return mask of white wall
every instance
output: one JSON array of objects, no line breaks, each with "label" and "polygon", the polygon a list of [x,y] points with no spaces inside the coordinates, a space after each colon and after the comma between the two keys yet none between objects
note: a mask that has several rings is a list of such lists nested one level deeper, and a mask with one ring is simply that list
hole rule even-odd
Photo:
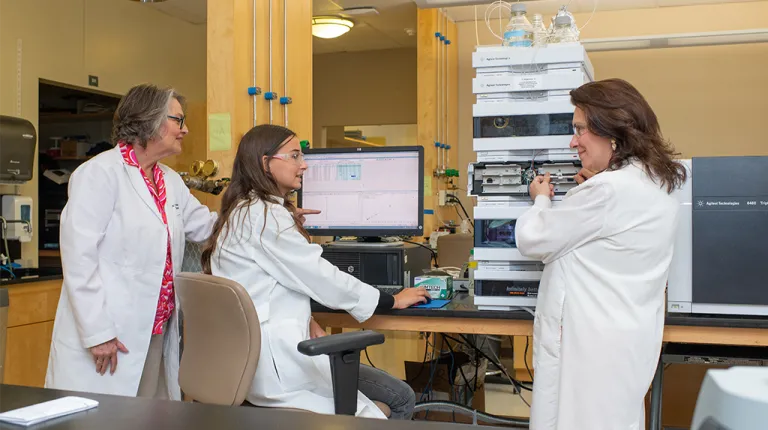
[{"label": "white wall", "polygon": [[[202,101],[206,99],[206,27],[199,25],[193,25],[161,13],[140,3],[123,0],[0,0],[0,114],[22,117],[32,122],[38,130],[38,83],[40,78],[88,88],[88,75],[98,75],[100,90],[116,94],[124,94],[131,86],[144,82],[175,86],[191,100]],[[33,241],[23,246],[23,258],[30,265],[37,265],[37,208],[35,208],[33,222],[35,230]],[[21,113],[17,112],[17,42],[21,40]],[[22,194],[37,198],[37,171],[35,178],[22,188]],[[0,186],[0,193],[13,193],[13,188]]]},{"label": "white wall", "polygon": [[336,126],[382,124],[403,124],[416,123],[417,119],[416,89],[417,67],[416,48],[393,49],[325,54],[313,56],[313,138],[315,142],[320,142],[323,127]]},{"label": "white wall", "polygon": [[[684,157],[738,155],[768,155],[764,122],[768,112],[768,43],[741,45],[659,49],[589,53],[597,79],[620,78],[630,81],[643,94],[657,114],[664,134]],[[768,28],[768,1],[616,11],[596,12],[581,34],[582,39]],[[477,42],[474,22],[459,22],[458,27],[459,75],[459,165],[462,170],[477,157],[472,150],[472,106],[475,102],[471,81],[475,74],[470,58]],[[481,21],[478,33],[481,45],[498,43]],[[586,23],[590,13],[575,15],[578,26]],[[478,7],[481,18],[485,7]],[[464,197],[464,205],[471,204],[468,198]],[[544,16],[546,23],[551,17]]]}]

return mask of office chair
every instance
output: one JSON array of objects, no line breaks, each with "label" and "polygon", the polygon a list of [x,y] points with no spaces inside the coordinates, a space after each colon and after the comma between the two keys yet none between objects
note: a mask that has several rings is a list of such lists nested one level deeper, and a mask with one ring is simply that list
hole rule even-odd
[{"label": "office chair", "polygon": [[[241,285],[229,279],[197,273],[180,273],[175,278],[174,285],[180,300],[184,319],[184,349],[180,365],[179,382],[182,391],[197,402],[224,405],[242,405],[250,388],[259,361],[261,334],[259,319],[251,298]],[[360,351],[369,346],[384,343],[384,335],[371,331],[359,331],[327,336],[303,341],[297,346],[300,352],[308,356],[329,355],[331,364],[335,410],[336,414],[356,415]]]}]

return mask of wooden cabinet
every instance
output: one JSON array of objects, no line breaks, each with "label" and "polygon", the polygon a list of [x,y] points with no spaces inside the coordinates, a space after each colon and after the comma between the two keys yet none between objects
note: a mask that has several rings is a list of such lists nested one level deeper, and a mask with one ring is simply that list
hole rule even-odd
[{"label": "wooden cabinet", "polygon": [[34,282],[19,284],[12,284],[7,287],[9,294],[9,307],[8,328],[54,320],[62,285],[62,280]]},{"label": "wooden cabinet", "polygon": [[5,384],[43,387],[44,384],[53,329],[53,321],[49,321],[9,328],[7,332],[7,342],[4,381]]},{"label": "wooden cabinet", "polygon": [[0,286],[8,289],[10,305],[9,310],[4,375],[4,384],[43,387],[45,378],[55,316],[62,284],[61,280],[46,281]]}]

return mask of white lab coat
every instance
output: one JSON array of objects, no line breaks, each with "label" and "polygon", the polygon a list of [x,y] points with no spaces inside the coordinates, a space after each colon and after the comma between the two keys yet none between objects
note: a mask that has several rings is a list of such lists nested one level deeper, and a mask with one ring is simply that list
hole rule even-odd
[{"label": "white lab coat", "polygon": [[[333,392],[329,358],[325,356],[308,357],[296,350],[299,342],[309,339],[310,298],[330,308],[347,310],[358,322],[366,321],[373,313],[379,301],[379,291],[343,272],[321,257],[322,250],[319,245],[309,243],[298,231],[289,211],[282,206],[283,200],[276,198],[281,204],[265,203],[258,199],[249,207],[243,205],[230,216],[231,230],[225,240],[224,232],[220,235],[216,251],[212,257],[212,274],[234,280],[247,290],[255,305],[261,325],[261,353],[256,373],[247,400],[258,406],[302,409],[325,414],[334,414]],[[357,416],[387,418],[372,401],[358,391]]]},{"label": "white lab coat", "polygon": [[664,293],[672,255],[677,206],[673,198],[650,179],[638,165],[631,164],[623,168],[599,174],[568,192],[563,201],[553,207],[548,196],[538,196],[532,208],[519,218],[516,225],[517,246],[523,255],[544,261],[545,267],[539,289],[534,326],[534,359],[535,379],[531,417],[531,430],[638,430],[644,427],[644,398],[651,383],[660,353],[664,324]]},{"label": "white lab coat", "polygon": [[[119,395],[136,396],[152,332],[166,257],[167,245],[166,227],[138,168],[126,165],[117,146],[82,165],[71,175],[68,191],[70,196],[61,216],[61,249],[64,278],[54,326],[45,385],[49,388]],[[171,234],[173,267],[177,273],[181,267],[186,238],[200,242],[209,236],[216,217],[191,194],[178,174],[166,166],[160,165],[164,173],[167,194],[166,213]],[[164,333],[164,370],[170,399],[180,400],[178,380],[179,353],[178,298],[177,294],[176,307]],[[88,349],[116,337],[125,345],[129,353],[118,353],[118,366],[114,375],[96,373],[94,361]]]}]

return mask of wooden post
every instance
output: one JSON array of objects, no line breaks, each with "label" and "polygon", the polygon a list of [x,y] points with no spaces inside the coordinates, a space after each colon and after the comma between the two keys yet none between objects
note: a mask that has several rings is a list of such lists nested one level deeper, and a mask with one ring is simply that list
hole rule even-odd
[{"label": "wooden post", "polygon": [[[447,167],[459,170],[460,179],[452,178],[453,184],[464,189],[466,170],[458,168],[458,88],[457,33],[455,24],[448,19],[437,9],[418,9],[417,58],[418,75],[417,80],[418,142],[425,149],[425,188],[432,191],[428,195],[425,191],[425,211],[435,211],[435,215],[425,215],[424,228],[424,235],[427,236],[434,230],[450,220],[457,220],[456,210],[450,206],[438,207],[438,190],[446,190],[450,182],[444,178],[438,178],[433,174],[438,165],[438,156],[435,144],[440,134],[440,142],[451,146],[449,160]],[[451,43],[447,45],[435,35],[439,28],[440,33],[447,36]],[[438,75],[438,68],[446,62],[442,73]],[[467,191],[456,190],[451,193],[462,193]]]},{"label": "wooden post", "polygon": [[[240,138],[253,127],[253,97],[256,97],[257,124],[270,123],[270,102],[262,95],[250,96],[247,89],[253,86],[254,33],[253,29],[254,5],[256,8],[256,86],[266,93],[271,91],[277,93],[277,99],[272,101],[272,124],[285,125],[285,106],[280,104],[279,97],[290,96],[293,102],[288,105],[288,126],[302,139],[311,139],[312,125],[312,41],[311,28],[312,0],[209,0],[207,26],[207,109],[209,134],[206,147],[206,158],[218,161],[220,166],[219,177],[229,177]],[[288,90],[284,90],[284,22],[287,23],[287,60]],[[221,141],[222,129],[229,119],[229,145]],[[214,209],[218,208],[221,197],[210,196],[207,204]],[[287,19],[283,14],[283,5],[287,5]],[[272,10],[271,29],[269,15],[271,1]],[[270,87],[270,69],[272,73],[272,84]],[[270,35],[272,53],[270,62]]]}]

